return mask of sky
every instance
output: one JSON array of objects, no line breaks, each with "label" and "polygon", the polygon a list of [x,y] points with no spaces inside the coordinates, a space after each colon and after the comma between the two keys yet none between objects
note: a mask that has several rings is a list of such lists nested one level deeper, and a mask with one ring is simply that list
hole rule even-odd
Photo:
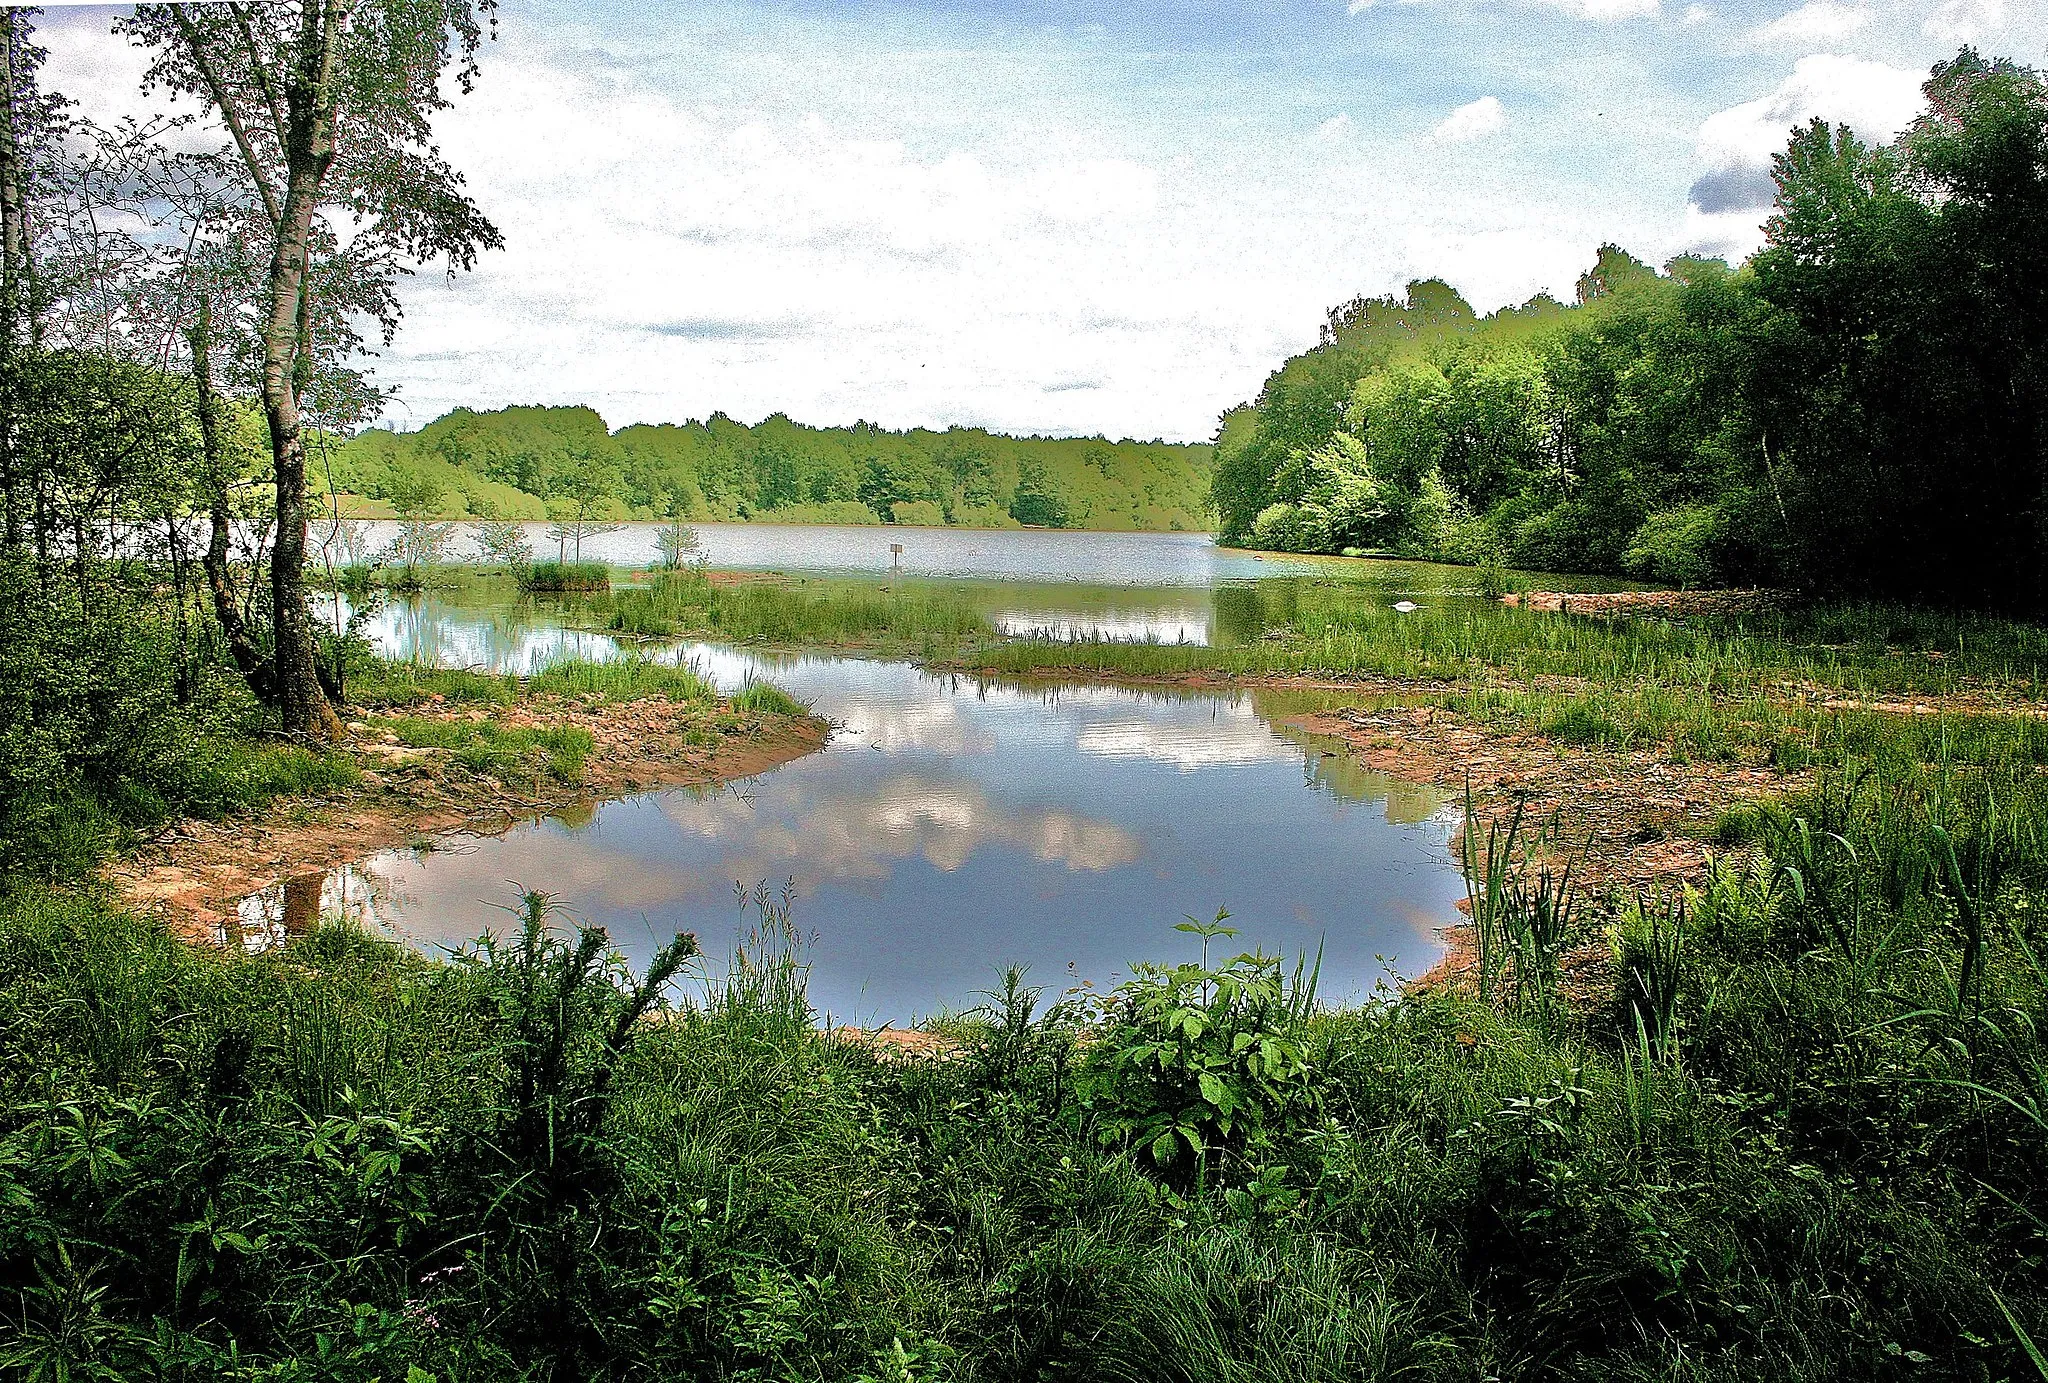
[{"label": "sky", "polygon": [[[404,286],[405,324],[374,370],[396,392],[385,421],[412,429],[455,407],[587,403],[614,425],[782,412],[804,423],[987,427],[1019,433],[1201,440],[1288,355],[1312,345],[1329,306],[1441,276],[1486,312],[1545,291],[1565,299],[1604,241],[1658,264],[1681,252],[1741,258],[1757,247],[1770,198],[1769,160],[1793,126],[1817,115],[1887,140],[1913,120],[1928,67],[1961,46],[2048,66],[2048,0],[1150,0],[1112,7],[1056,0],[691,3],[687,0],[504,0],[478,88],[438,121],[440,145],[507,243],[463,276],[426,270]],[[139,57],[107,33],[114,8],[76,5],[45,14],[46,82],[101,119],[142,109]]]}]

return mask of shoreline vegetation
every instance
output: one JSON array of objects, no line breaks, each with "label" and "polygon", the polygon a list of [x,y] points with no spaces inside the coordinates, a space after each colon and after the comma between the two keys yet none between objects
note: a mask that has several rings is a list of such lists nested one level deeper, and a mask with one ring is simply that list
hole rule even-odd
[{"label": "shoreline vegetation", "polygon": [[[1800,772],[1753,770],[1758,793],[1679,823],[1680,882],[1580,873],[1585,821],[1524,794],[1537,763],[1603,763],[1615,790],[1654,800],[1672,744],[1505,749],[1486,723],[1358,707],[1297,713],[1304,728],[1413,754],[1441,722],[1443,763],[1506,761],[1475,793],[1460,847],[1470,884],[1472,936],[1429,982],[1339,1011],[1315,1003],[1313,967],[1234,953],[1227,919],[1183,925],[1211,943],[1200,964],[1140,969],[1114,992],[1048,994],[1014,971],[915,1038],[828,1030],[805,1001],[801,913],[764,885],[740,901],[747,938],[714,979],[686,969],[687,942],[635,977],[574,923],[573,900],[526,894],[506,934],[439,962],[329,920],[258,956],[185,944],[91,892],[19,894],[0,933],[7,1069],[56,1074],[61,1101],[15,1082],[1,1167],[18,1243],[63,1243],[94,1294],[95,1357],[145,1371],[164,1337],[208,1376],[229,1376],[224,1351],[288,1359],[307,1330],[347,1342],[346,1378],[503,1376],[543,1360],[552,1375],[617,1376],[616,1360],[691,1377],[1355,1377],[1669,1378],[1678,1350],[1701,1379],[2021,1377],[2048,1321],[2025,1246],[2043,1184],[2048,1056],[2029,1017],[2048,1007],[2039,924],[2048,896],[2048,782],[2040,740],[1928,741],[1919,716],[1876,715],[1868,745],[1839,742]],[[1806,647],[1634,617],[1529,613],[1501,647],[1599,672],[1602,653],[1634,643],[1644,667],[1682,658],[1732,687],[1737,657],[1758,671],[1816,667],[1819,647],[1882,686],[2032,688],[2033,629],[1945,668],[1828,641],[1872,611],[1796,616]],[[388,670],[392,737],[440,744],[405,718],[454,727],[514,696],[504,679]],[[77,1283],[25,1288],[23,1351],[77,1325]],[[59,1151],[100,1159],[99,1192],[64,1193]],[[1404,656],[1452,640],[1449,626],[1416,637]]]},{"label": "shoreline vegetation", "polygon": [[643,662],[563,662],[523,678],[379,662],[363,667],[354,682],[347,739],[327,753],[334,771],[311,792],[254,803],[226,819],[184,818],[120,853],[104,874],[121,905],[162,915],[177,933],[198,941],[237,941],[236,903],[393,847],[435,848],[451,835],[498,835],[523,821],[587,811],[594,801],[667,787],[710,786],[752,776],[823,746],[828,728],[797,701],[768,683],[753,683],[725,697],[693,670]]},{"label": "shoreline vegetation", "polygon": [[[259,955],[187,944],[100,890],[16,890],[0,924],[7,1069],[56,1073],[62,1101],[15,1082],[0,1168],[23,1246],[63,1243],[93,1289],[94,1356],[133,1374],[168,1340],[207,1377],[234,1377],[221,1352],[290,1360],[310,1331],[349,1341],[348,1378],[509,1376],[541,1359],[552,1376],[621,1376],[617,1360],[691,1376],[870,1378],[1439,1376],[1668,1378],[1680,1350],[1702,1378],[2016,1377],[2048,1330],[2048,1299],[2021,1258],[2047,1178],[2048,1063],[2030,1016],[2047,1013],[2048,729],[2038,710],[2048,635],[2035,625],[1871,606],[1568,612],[1472,604],[1399,611],[1313,578],[1236,589],[1236,647],[1056,642],[935,629],[931,583],[800,583],[686,571],[564,599],[595,624],[701,633],[890,655],[1000,680],[1084,676],[1244,690],[1263,712],[1395,773],[1467,788],[1468,924],[1434,974],[1341,1011],[1315,1002],[1312,964],[1235,954],[1226,918],[1203,924],[1205,960],[1059,996],[993,970],[986,996],[909,1034],[833,1031],[806,1001],[799,904],[762,886],[742,900],[747,939],[717,972],[633,974],[573,918],[574,899],[506,897],[529,921],[448,961],[429,960],[331,918],[280,869],[276,946]],[[786,699],[736,717],[687,670],[645,661],[573,665],[525,680],[362,662],[349,679],[382,788],[540,801],[535,780],[600,761],[607,722],[668,706],[683,735],[734,729],[721,746],[794,753]],[[244,832],[222,831],[116,867],[227,883],[257,883]],[[73,1349],[78,1283],[25,1286],[23,1350]],[[56,1154],[78,1119],[107,1191],[66,1194]],[[286,807],[333,860],[350,812]],[[552,697],[573,716],[520,717]]]}]

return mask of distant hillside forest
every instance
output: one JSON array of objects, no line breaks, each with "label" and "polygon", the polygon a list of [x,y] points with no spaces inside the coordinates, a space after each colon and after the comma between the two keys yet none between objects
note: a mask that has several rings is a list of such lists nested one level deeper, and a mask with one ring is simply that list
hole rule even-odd
[{"label": "distant hillside forest", "polygon": [[1219,429],[1214,501],[1222,541],[1306,552],[1376,551],[1551,570],[1618,573],[1681,584],[1758,582],[1812,590],[2040,611],[2048,594],[2048,183],[2038,176],[2048,139],[2048,102],[2038,73],[1965,50],[1927,81],[1930,112],[1889,147],[1813,121],[1775,159],[1776,202],[1763,249],[1736,271],[1718,260],[1672,259],[1660,273],[1609,244],[1566,306],[1546,296],[1483,318],[1442,281],[1412,282],[1404,299],[1359,299],[1330,312],[1320,344],[1274,371],[1254,403],[1226,413]]},{"label": "distant hillside forest", "polygon": [[346,495],[384,503],[352,506],[359,512],[425,508],[449,517],[626,519],[668,517],[715,520],[1204,531],[1211,447],[1100,439],[1013,438],[977,429],[889,431],[870,424],[831,428],[807,427],[778,413],[751,427],[716,413],[708,422],[629,426],[611,433],[598,413],[586,407],[515,407],[491,413],[457,409],[412,434],[370,430],[330,449],[333,487]]}]

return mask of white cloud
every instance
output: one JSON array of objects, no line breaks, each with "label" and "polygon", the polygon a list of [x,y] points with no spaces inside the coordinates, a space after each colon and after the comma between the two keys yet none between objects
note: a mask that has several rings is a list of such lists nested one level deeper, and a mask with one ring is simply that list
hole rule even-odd
[{"label": "white cloud", "polygon": [[1355,16],[1374,6],[1376,0],[1350,0],[1347,10],[1348,14]]},{"label": "white cloud", "polygon": [[1784,44],[1809,45],[1837,40],[1862,28],[1870,22],[1871,12],[1861,4],[1844,4],[1834,0],[1810,0],[1806,4],[1750,31],[1746,38],[1757,45]]},{"label": "white cloud", "polygon": [[1139,759],[1171,765],[1183,773],[1214,766],[1286,761],[1299,757],[1299,750],[1274,736],[1265,723],[1241,712],[1219,718],[1208,726],[1175,725],[1167,727],[1145,720],[1108,720],[1084,726],[1077,734],[1076,745],[1081,754],[1108,759]]},{"label": "white cloud", "polygon": [[[1654,258],[1675,249],[1673,174],[1703,113],[1685,57],[1705,39],[1673,22],[1654,62],[1624,44],[1589,49],[1576,22],[1657,13],[1657,0],[1518,0],[1498,10],[1522,80],[1553,97],[1513,111],[1514,140],[1481,138],[1509,121],[1497,94],[1454,113],[1415,102],[1416,90],[1501,91],[1496,53],[1425,53],[1400,39],[1396,67],[1417,80],[1318,85],[1378,40],[1335,5],[1316,18],[1338,37],[1283,64],[1241,66],[1219,41],[1133,61],[1116,28],[1083,39],[989,28],[980,19],[871,24],[814,7],[577,7],[577,16],[509,0],[502,39],[486,48],[480,89],[438,120],[438,140],[508,244],[453,281],[429,271],[401,285],[408,320],[375,369],[402,390],[392,416],[414,426],[460,404],[589,403],[615,425],[727,413],[750,422],[778,409],[807,422],[976,423],[1016,431],[1208,438],[1222,409],[1253,395],[1278,360],[1310,344],[1329,304],[1441,273],[1485,310],[1544,289],[1565,295],[1601,241],[1615,238]],[[134,84],[135,59],[105,38],[106,9],[88,14],[52,65],[112,105]],[[1244,5],[1245,23],[1301,23],[1301,7]],[[1429,17],[1389,0],[1370,26],[1417,26]],[[1302,93],[1344,90],[1342,117]],[[1597,90],[1602,120],[1565,95]],[[1756,69],[1768,60],[1740,52],[1723,60]]]},{"label": "white cloud", "polygon": [[1706,22],[1714,17],[1714,11],[1706,5],[1696,3],[1688,5],[1682,15],[1682,23],[1688,26],[1696,26]]},{"label": "white cloud", "polygon": [[1433,129],[1433,136],[1445,142],[1460,143],[1476,140],[1500,133],[1506,126],[1505,110],[1498,98],[1488,95],[1455,109]]},{"label": "white cloud", "polygon": [[683,832],[703,839],[728,842],[735,853],[720,863],[719,877],[774,877],[801,867],[814,881],[885,878],[900,860],[921,858],[946,873],[960,869],[977,850],[1007,848],[1075,872],[1103,872],[1129,865],[1141,855],[1140,841],[1118,825],[1057,808],[1016,807],[992,801],[978,786],[965,780],[899,773],[861,791],[809,790],[765,780],[751,804],[727,798],[670,793],[659,798],[659,809]]},{"label": "white cloud", "polygon": [[1977,42],[1987,35],[2004,29],[2008,22],[2008,7],[2004,0],[1948,0],[1924,22],[1923,33],[1945,43],[1960,44]]},{"label": "white cloud", "polygon": [[1791,131],[1815,117],[1848,125],[1866,139],[1889,140],[1909,124],[1923,104],[1920,88],[1924,73],[1848,56],[1816,55],[1799,59],[1792,73],[1767,95],[1714,114],[1701,124],[1698,140],[1699,159],[1708,167],[1768,166],[1770,157],[1784,147]]},{"label": "white cloud", "polygon": [[1697,141],[1698,159],[1704,171],[1692,187],[1686,232],[1689,247],[1738,258],[1757,248],[1774,191],[1769,172],[1772,157],[1783,149],[1792,131],[1817,117],[1833,124],[1846,124],[1867,141],[1890,141],[1914,119],[1924,103],[1920,90],[1922,73],[1856,57],[1817,54],[1798,60],[1793,72],[1770,94],[1719,112],[1702,122]]}]

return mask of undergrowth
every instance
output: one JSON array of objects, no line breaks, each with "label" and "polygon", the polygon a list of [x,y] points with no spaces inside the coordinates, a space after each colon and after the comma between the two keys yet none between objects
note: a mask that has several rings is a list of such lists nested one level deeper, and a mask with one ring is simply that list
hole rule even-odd
[{"label": "undergrowth", "polygon": [[[685,941],[637,977],[544,894],[514,898],[505,936],[438,963],[335,923],[268,955],[200,951],[88,897],[18,890],[0,912],[0,1367],[19,1377],[590,1379],[1816,1379],[2029,1378],[2048,1327],[2047,779],[2032,767],[1933,763],[1886,774],[1855,760],[1823,769],[1805,796],[1728,819],[1719,864],[1681,896],[1581,900],[1564,874],[1525,869],[1513,818],[1468,829],[1474,915],[1489,938],[1477,982],[1333,1011],[1314,1002],[1314,965],[1217,953],[1176,969],[1144,968],[1106,997],[1044,997],[1013,970],[964,1021],[951,1059],[894,1061],[816,1030],[789,897],[747,893],[748,938],[712,979],[688,979]],[[1613,955],[1609,995],[1589,1008],[1558,989],[1559,955],[1605,932]],[[1225,921],[1188,926],[1228,949]]]}]

